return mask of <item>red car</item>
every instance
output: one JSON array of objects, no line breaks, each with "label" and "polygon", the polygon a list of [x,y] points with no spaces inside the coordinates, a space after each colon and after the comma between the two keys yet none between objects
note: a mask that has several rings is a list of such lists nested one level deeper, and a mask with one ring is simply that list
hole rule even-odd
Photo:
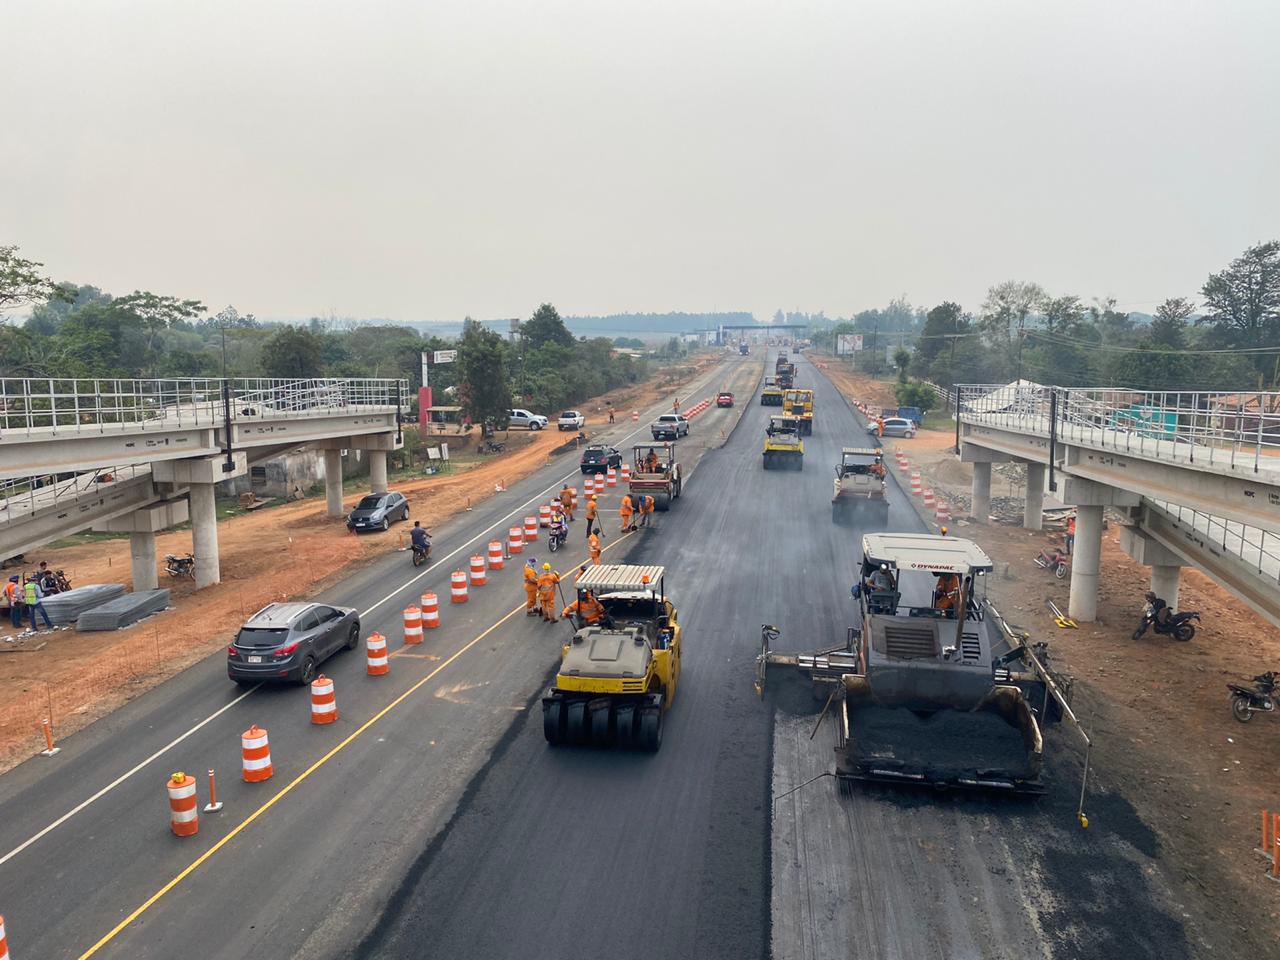
[{"label": "red car", "polygon": [[717,395],[716,403],[718,407],[733,407],[734,403],[734,395],[730,392],[722,392]]}]

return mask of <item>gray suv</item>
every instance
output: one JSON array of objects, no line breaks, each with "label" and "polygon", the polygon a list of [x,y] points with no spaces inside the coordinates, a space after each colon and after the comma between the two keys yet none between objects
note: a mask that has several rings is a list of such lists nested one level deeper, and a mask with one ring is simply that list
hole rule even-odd
[{"label": "gray suv", "polygon": [[308,685],[317,675],[319,664],[341,649],[354,649],[359,645],[360,633],[359,617],[356,609],[315,603],[284,602],[271,604],[254,614],[242,627],[227,652],[228,677],[241,685],[270,680],[284,680]]}]

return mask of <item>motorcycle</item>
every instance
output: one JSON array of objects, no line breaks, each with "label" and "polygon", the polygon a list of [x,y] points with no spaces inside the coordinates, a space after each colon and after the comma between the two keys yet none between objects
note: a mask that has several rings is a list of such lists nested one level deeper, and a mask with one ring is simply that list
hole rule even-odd
[{"label": "motorcycle", "polygon": [[562,521],[561,522],[552,524],[549,529],[548,546],[552,553],[556,551],[567,542],[568,534],[567,524]]},{"label": "motorcycle", "polygon": [[505,442],[500,442],[492,440],[485,440],[479,447],[480,454],[499,453],[505,451]]},{"label": "motorcycle", "polygon": [[1193,611],[1172,614],[1164,624],[1156,623],[1154,607],[1148,603],[1143,607],[1143,617],[1138,628],[1131,634],[1134,640],[1141,638],[1149,626],[1158,634],[1172,635],[1175,639],[1183,642],[1190,641],[1196,633],[1196,627],[1191,621],[1201,620],[1199,612]]},{"label": "motorcycle", "polygon": [[417,567],[421,566],[428,562],[431,552],[431,544],[429,540],[424,547],[416,544],[411,545],[413,566]]},{"label": "motorcycle", "polygon": [[1069,556],[1056,549],[1052,555],[1047,554],[1043,551],[1032,561],[1038,566],[1044,569],[1052,570],[1056,578],[1063,579],[1069,570]]},{"label": "motorcycle", "polygon": [[175,578],[182,578],[195,579],[195,557],[190,554],[180,556],[169,554],[165,558],[165,570],[168,575]]},{"label": "motorcycle", "polygon": [[1276,708],[1275,688],[1277,679],[1275,673],[1268,671],[1261,675],[1254,677],[1255,687],[1249,687],[1239,684],[1230,683],[1226,685],[1231,694],[1231,710],[1234,717],[1240,722],[1247,723],[1255,712],[1275,712]]}]

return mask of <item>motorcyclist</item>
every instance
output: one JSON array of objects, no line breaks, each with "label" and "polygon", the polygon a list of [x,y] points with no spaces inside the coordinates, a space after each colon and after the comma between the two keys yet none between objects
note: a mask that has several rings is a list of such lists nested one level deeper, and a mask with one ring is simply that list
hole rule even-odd
[{"label": "motorcyclist", "polygon": [[550,532],[552,536],[556,537],[563,543],[567,538],[567,528],[565,518],[558,505],[558,501],[556,501],[557,506],[553,511],[550,522]]},{"label": "motorcyclist", "polygon": [[430,549],[430,536],[427,530],[421,526],[421,521],[415,521],[411,533],[411,541],[413,549],[423,553],[428,553]]},{"label": "motorcyclist", "polygon": [[1152,612],[1151,617],[1154,624],[1158,627],[1166,627],[1171,615],[1171,611],[1167,603],[1150,590],[1145,593],[1145,599]]}]

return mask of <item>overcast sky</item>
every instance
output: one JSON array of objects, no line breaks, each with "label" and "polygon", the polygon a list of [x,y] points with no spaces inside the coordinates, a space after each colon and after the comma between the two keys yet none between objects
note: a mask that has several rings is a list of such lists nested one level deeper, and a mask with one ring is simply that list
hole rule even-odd
[{"label": "overcast sky", "polygon": [[719,0],[465,0],[183,2],[2,0],[0,57],[0,243],[16,243],[57,278],[95,284],[117,295],[144,288],[276,318],[326,314],[417,320],[526,316],[545,299],[565,313],[796,308],[845,315],[903,294],[924,307],[949,298],[975,309],[989,284],[1013,278],[1038,281],[1053,293],[1115,297],[1131,310],[1197,291],[1205,277],[1253,242],[1280,237],[1280,2],[1110,0],[833,0],[826,2]]}]

